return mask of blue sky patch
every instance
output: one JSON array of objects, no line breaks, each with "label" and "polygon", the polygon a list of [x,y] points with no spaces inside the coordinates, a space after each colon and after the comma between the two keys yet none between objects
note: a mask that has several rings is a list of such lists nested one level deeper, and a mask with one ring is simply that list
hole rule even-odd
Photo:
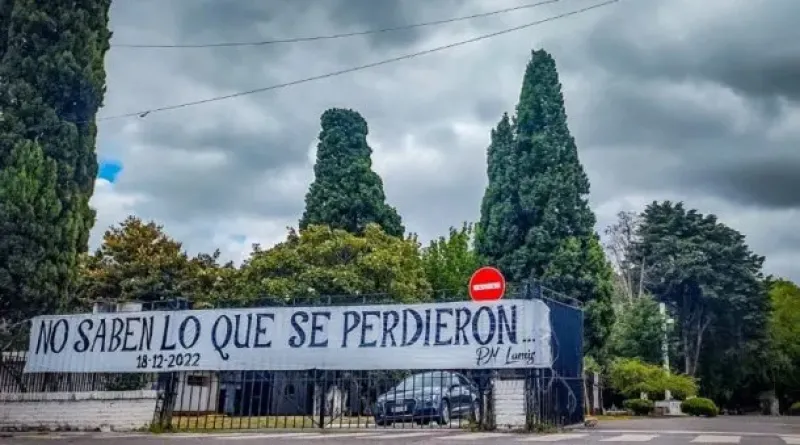
[{"label": "blue sky patch", "polygon": [[123,170],[123,166],[120,161],[110,160],[101,160],[99,164],[98,174],[98,178],[106,180],[113,184],[116,180],[119,174]]}]

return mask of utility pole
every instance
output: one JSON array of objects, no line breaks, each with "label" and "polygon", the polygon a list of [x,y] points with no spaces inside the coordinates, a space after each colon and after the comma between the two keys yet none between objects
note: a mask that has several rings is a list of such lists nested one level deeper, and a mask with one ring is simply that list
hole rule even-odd
[{"label": "utility pole", "polygon": [[[669,349],[668,345],[669,341],[669,325],[673,323],[673,319],[669,318],[666,311],[666,306],[663,302],[659,304],[659,311],[662,317],[662,329],[663,333],[661,349],[662,349],[662,357],[664,370],[668,373],[670,373],[669,357]],[[668,401],[672,400],[671,392],[667,389],[665,392],[665,400]]]}]

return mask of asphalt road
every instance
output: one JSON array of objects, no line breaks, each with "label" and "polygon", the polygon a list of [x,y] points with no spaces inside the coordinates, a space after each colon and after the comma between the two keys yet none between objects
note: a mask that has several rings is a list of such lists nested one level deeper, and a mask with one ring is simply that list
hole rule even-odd
[{"label": "asphalt road", "polygon": [[162,444],[201,445],[263,445],[301,445],[318,443],[326,445],[345,445],[377,443],[382,445],[407,444],[432,445],[464,444],[483,445],[528,444],[548,443],[558,445],[648,444],[655,445],[723,444],[762,445],[800,445],[800,419],[737,416],[712,419],[651,419],[602,422],[597,428],[550,435],[522,435],[498,433],[473,433],[439,430],[359,430],[333,431],[322,433],[312,431],[298,432],[268,432],[229,434],[185,434],[163,435],[97,433],[85,435],[76,434],[22,435],[0,439],[0,443],[19,445],[39,445],[52,442],[80,445],[99,445],[110,441],[112,445],[153,445]]}]

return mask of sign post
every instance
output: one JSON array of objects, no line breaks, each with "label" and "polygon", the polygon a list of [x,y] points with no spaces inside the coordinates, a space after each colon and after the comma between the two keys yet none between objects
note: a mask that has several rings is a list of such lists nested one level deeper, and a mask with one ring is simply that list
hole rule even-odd
[{"label": "sign post", "polygon": [[501,272],[496,268],[487,266],[480,268],[474,272],[469,282],[469,295],[473,301],[496,301],[502,299],[504,295],[506,287],[505,279]]}]

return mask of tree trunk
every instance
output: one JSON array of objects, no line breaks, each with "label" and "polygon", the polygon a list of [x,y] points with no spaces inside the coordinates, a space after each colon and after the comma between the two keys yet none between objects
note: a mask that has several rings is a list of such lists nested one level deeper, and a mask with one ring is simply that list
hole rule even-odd
[{"label": "tree trunk", "polygon": [[[705,315],[705,311],[701,308],[693,312],[687,312],[683,316],[683,324],[681,328],[684,358],[684,371],[687,376],[695,376],[699,362],[704,335],[711,322],[711,318]],[[684,301],[688,300],[685,297]]]},{"label": "tree trunk", "polygon": [[689,315],[688,296],[684,290],[681,316],[682,320],[681,333],[683,347],[684,363],[684,373],[691,376],[691,359],[689,339],[689,331],[691,324],[691,319]]},{"label": "tree trunk", "polygon": [[699,326],[696,337],[696,341],[693,359],[692,369],[692,373],[687,375],[694,376],[696,373],[699,362],[700,355],[702,348],[702,343],[704,334],[710,323],[711,319],[702,320],[702,317],[697,317],[701,319],[697,321]]}]

